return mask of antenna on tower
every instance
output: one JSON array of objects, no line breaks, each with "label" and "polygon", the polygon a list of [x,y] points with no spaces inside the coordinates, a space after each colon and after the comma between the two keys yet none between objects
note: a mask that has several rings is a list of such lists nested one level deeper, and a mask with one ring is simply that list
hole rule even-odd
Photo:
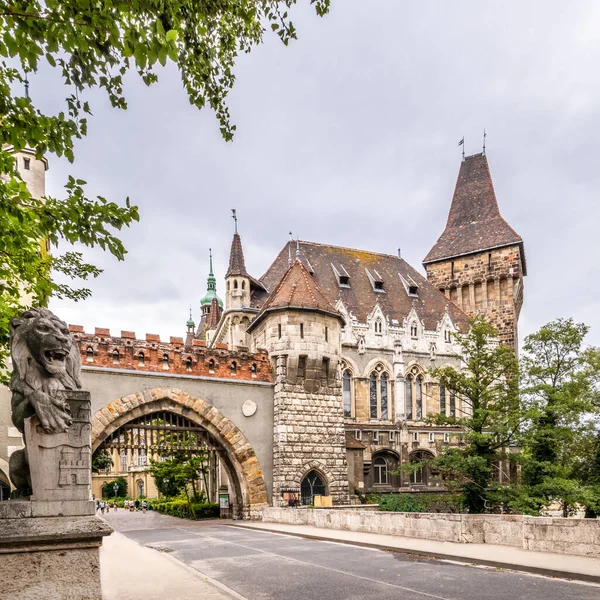
[{"label": "antenna on tower", "polygon": [[486,137],[487,135],[484,127],[483,138],[483,154],[485,157],[486,153]]},{"label": "antenna on tower", "polygon": [[235,225],[235,231],[236,235],[238,233],[237,224],[237,216],[236,209],[231,209],[232,215]]}]

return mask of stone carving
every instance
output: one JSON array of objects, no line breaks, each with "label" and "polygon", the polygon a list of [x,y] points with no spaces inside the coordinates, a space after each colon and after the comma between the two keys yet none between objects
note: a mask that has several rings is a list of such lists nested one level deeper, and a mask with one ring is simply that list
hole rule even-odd
[{"label": "stone carving", "polygon": [[[89,395],[79,392],[84,395],[76,400],[77,415],[72,414],[66,395],[69,391],[81,388],[79,351],[72,341],[68,326],[48,309],[29,309],[19,318],[13,318],[10,323],[11,339],[10,339],[13,368],[10,384],[12,395],[12,420],[16,428],[25,435],[26,448],[15,452],[11,455],[9,464],[11,480],[17,489],[12,493],[16,496],[29,496],[32,492],[28,443],[33,435],[38,437],[40,448],[70,447],[79,455],[75,461],[90,461],[83,448],[88,444],[80,442],[84,427],[83,419],[87,416],[87,425],[90,426],[90,410]],[[78,428],[70,430],[74,418],[78,423]],[[54,465],[59,468],[60,457]]]},{"label": "stone carving", "polygon": [[363,332],[359,332],[358,335],[358,354],[362,356],[365,352],[366,348],[365,333]]}]

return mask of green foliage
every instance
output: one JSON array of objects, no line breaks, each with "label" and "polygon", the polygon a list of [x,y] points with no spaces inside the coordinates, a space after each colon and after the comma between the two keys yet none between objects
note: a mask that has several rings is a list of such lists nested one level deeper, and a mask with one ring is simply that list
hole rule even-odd
[{"label": "green foliage", "polygon": [[523,396],[528,412],[529,420],[521,435],[523,484],[522,493],[532,500],[532,509],[537,511],[553,502],[559,502],[565,516],[574,511],[577,504],[595,503],[593,487],[600,482],[600,453],[597,423],[598,407],[596,386],[600,372],[597,349],[585,349],[582,344],[589,327],[570,319],[559,319],[544,326],[537,332],[527,337],[523,346],[522,365]]},{"label": "green foliage", "polygon": [[94,454],[92,460],[92,472],[97,473],[100,471],[104,471],[108,470],[113,466],[113,462],[110,453],[105,449],[98,449]]},{"label": "green foliage", "polygon": [[220,515],[220,508],[218,503],[208,503],[194,502],[190,503],[185,500],[171,500],[173,501],[159,502],[153,501],[153,509],[161,513],[181,518],[185,518],[197,520],[201,519],[218,518]]},{"label": "green foliage", "polygon": [[407,493],[401,494],[380,494],[382,495],[369,494],[368,499],[370,503],[378,503],[380,511],[399,512],[430,513],[459,513],[463,511],[463,504],[460,494],[442,494],[420,493],[417,494]]},{"label": "green foliage", "polygon": [[446,393],[454,393],[462,402],[462,412],[457,412],[456,416],[434,415],[430,420],[434,424],[458,426],[462,428],[460,447],[444,447],[438,457],[423,462],[441,478],[449,489],[460,489],[467,511],[475,513],[485,512],[489,501],[488,493],[492,479],[492,466],[494,461],[502,457],[507,447],[512,443],[524,417],[521,408],[518,390],[518,364],[512,349],[496,343],[497,331],[480,317],[472,322],[469,334],[457,339],[463,350],[464,369],[460,371],[447,367],[433,370],[432,374],[446,389]]},{"label": "green foliage", "polygon": [[[222,0],[213,3],[202,0],[143,0],[92,2],[84,0],[0,0],[0,174],[0,309],[0,366],[6,364],[10,318],[23,310],[23,293],[31,297],[31,304],[44,306],[51,295],[77,300],[88,297],[91,291],[58,282],[56,276],[84,281],[99,275],[100,269],[84,261],[80,251],[48,254],[42,247],[47,242],[55,247],[59,242],[102,248],[121,260],[127,252],[115,233],[139,219],[138,209],[126,199],[124,207],[100,197],[86,197],[84,180],[68,177],[63,198],[45,198],[42,202],[32,197],[15,165],[14,152],[30,148],[38,159],[50,152],[74,162],[75,141],[87,135],[87,119],[93,110],[85,98],[87,90],[98,87],[105,91],[113,107],[127,108],[122,81],[128,71],[136,71],[147,86],[158,81],[158,69],[170,62],[177,66],[191,104],[199,108],[208,106],[215,112],[223,138],[231,140],[235,130],[225,100],[236,79],[232,71],[239,53],[246,53],[261,42],[266,28],[275,31],[285,45],[297,35],[287,13],[296,0]],[[66,86],[65,110],[53,115],[45,114],[23,93],[25,75],[36,71],[46,62]],[[320,17],[328,11],[330,0],[310,0]],[[1,381],[6,383],[6,376],[0,370]]]},{"label": "green foliage", "polygon": [[[103,498],[107,498],[110,499],[115,497],[127,497],[128,487],[126,479],[122,477],[115,478],[115,480],[108,482],[103,486],[102,491]],[[114,486],[115,482],[118,485],[117,492],[115,495]]]}]

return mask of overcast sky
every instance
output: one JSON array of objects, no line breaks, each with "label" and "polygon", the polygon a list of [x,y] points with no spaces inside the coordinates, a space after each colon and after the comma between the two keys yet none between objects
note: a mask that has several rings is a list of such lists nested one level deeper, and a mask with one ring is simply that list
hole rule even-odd
[{"label": "overcast sky", "polygon": [[[293,12],[300,39],[286,48],[270,33],[262,46],[238,61],[237,82],[229,103],[238,131],[233,144],[222,141],[213,114],[190,107],[175,68],[161,69],[159,84],[147,89],[135,74],[127,79],[128,111],[114,110],[100,92],[88,95],[94,113],[87,138],[77,144],[75,165],[51,156],[47,180],[48,193],[59,195],[68,173],[89,181],[89,192],[120,202],[128,195],[140,208],[141,222],[121,235],[130,253],[122,264],[99,251],[87,255],[106,272],[91,284],[94,297],[80,304],[53,300],[51,306],[61,317],[90,331],[96,326],[145,334],[183,335],[190,305],[198,323],[200,298],[205,294],[209,246],[213,251],[220,296],[233,229],[229,208],[237,208],[247,266],[252,276],[262,275],[287,239],[290,230],[301,239],[391,253],[401,246],[404,259],[423,272],[421,261],[443,230],[460,163],[459,141],[464,135],[467,155],[481,151],[483,128],[487,130],[487,154],[502,215],[524,239],[529,273],[525,281],[525,302],[520,322],[521,337],[553,318],[570,316],[593,326],[588,341],[600,345],[599,283],[600,149],[600,4],[596,1],[399,1],[332,0],[331,14],[320,20],[304,1]],[[46,110],[59,110],[66,91],[54,74],[42,73],[32,79],[31,96]]]}]

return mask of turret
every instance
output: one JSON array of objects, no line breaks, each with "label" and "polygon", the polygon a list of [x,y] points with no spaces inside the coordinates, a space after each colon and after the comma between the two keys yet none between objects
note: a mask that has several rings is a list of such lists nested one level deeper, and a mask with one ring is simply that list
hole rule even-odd
[{"label": "turret", "polygon": [[233,237],[230,254],[228,271],[225,276],[226,286],[226,310],[237,309],[250,306],[250,276],[246,269],[245,262],[240,235],[237,233],[237,221],[236,223],[236,230]]},{"label": "turret", "polygon": [[209,248],[209,274],[207,278],[207,291],[205,296],[200,300],[200,304],[202,313],[200,323],[195,337],[202,340],[209,341],[209,331],[214,331],[220,320],[223,310],[223,303],[216,293],[216,279],[213,272],[212,254],[212,250]]},{"label": "turret", "polygon": [[523,240],[508,224],[500,214],[487,159],[484,153],[465,157],[461,165],[445,230],[423,261],[428,280],[471,317],[482,315],[498,330],[500,341],[517,349],[518,340],[517,325],[523,301],[523,277],[527,274]]}]

